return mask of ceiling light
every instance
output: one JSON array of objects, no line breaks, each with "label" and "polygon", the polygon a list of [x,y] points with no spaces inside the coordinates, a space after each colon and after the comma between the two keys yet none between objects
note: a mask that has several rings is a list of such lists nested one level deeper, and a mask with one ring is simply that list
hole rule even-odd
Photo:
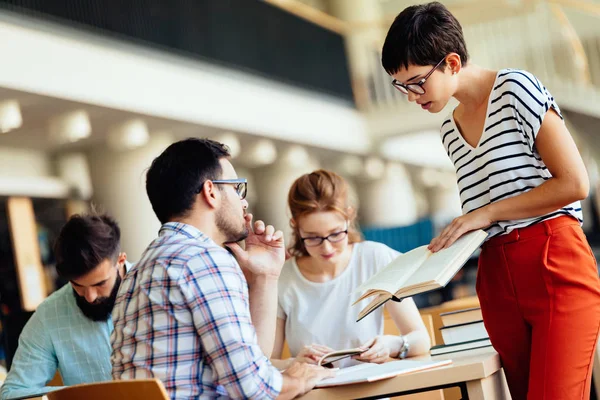
[{"label": "ceiling light", "polygon": [[359,176],[363,169],[363,162],[361,158],[357,156],[351,155],[346,155],[339,161],[338,168],[342,174],[345,174],[351,176]]},{"label": "ceiling light", "polygon": [[307,165],[310,161],[310,157],[306,149],[299,145],[293,145],[288,147],[283,155],[283,159],[290,165],[296,167],[302,167]]},{"label": "ceiling light", "polygon": [[6,133],[10,131],[22,127],[22,117],[19,102],[15,100],[9,100],[7,101],[0,102],[0,133]]},{"label": "ceiling light", "polygon": [[86,138],[91,135],[92,131],[90,119],[88,113],[84,110],[77,110],[52,118],[49,123],[50,135],[59,143],[72,143]]},{"label": "ceiling light", "polygon": [[133,119],[112,127],[109,131],[107,140],[110,147],[115,150],[128,150],[144,146],[149,142],[149,131],[147,125],[143,119]]},{"label": "ceiling light", "polygon": [[368,178],[377,179],[382,177],[385,171],[385,163],[380,159],[376,157],[369,157],[365,163],[365,172]]},{"label": "ceiling light", "polygon": [[245,147],[243,154],[240,154],[240,158],[242,159],[242,163],[250,167],[262,166],[271,164],[277,159],[277,148],[271,140],[261,139],[260,140],[254,141]]},{"label": "ceiling light", "polygon": [[222,135],[217,136],[215,140],[221,143],[226,145],[229,149],[230,155],[233,160],[238,157],[241,152],[241,146],[240,141],[235,134],[230,132],[226,132],[221,134]]}]

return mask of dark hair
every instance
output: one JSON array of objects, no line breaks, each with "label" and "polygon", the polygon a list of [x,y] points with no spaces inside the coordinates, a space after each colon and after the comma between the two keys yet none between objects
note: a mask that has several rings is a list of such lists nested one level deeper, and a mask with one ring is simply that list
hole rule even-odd
[{"label": "dark hair", "polygon": [[224,144],[208,139],[189,138],[172,144],[157,157],[153,161],[147,173],[146,180],[146,190],[153,209],[159,221],[163,224],[175,217],[185,216],[192,207],[196,196],[205,181],[216,179],[222,175],[222,169],[220,163],[220,159],[229,157],[229,150]]},{"label": "dark hair", "polygon": [[348,231],[348,239],[350,244],[362,241],[362,237],[355,224],[356,211],[350,208],[350,203],[348,193],[348,184],[339,174],[321,169],[308,174],[304,174],[293,183],[288,194],[288,204],[292,217],[297,222],[291,224],[293,230],[291,245],[287,250],[294,256],[309,256],[301,238],[297,221],[300,217],[316,212],[325,211],[334,211],[338,213],[349,222]]},{"label": "dark hair", "polygon": [[[445,6],[438,2],[431,2],[426,4],[410,6],[402,11],[395,19],[388,32],[382,50],[382,64],[387,73],[392,75],[398,72],[402,67],[406,69],[411,65],[436,65],[448,54],[454,52],[460,56],[462,65],[466,65],[468,58],[468,52],[464,39],[461,25]],[[441,68],[446,68],[443,63]]]},{"label": "dark hair", "polygon": [[54,247],[56,259],[56,269],[59,276],[68,280],[76,279],[90,272],[106,259],[116,262],[120,249],[120,229],[116,221],[107,215],[87,214],[89,215],[75,215],[71,217],[61,230]]}]

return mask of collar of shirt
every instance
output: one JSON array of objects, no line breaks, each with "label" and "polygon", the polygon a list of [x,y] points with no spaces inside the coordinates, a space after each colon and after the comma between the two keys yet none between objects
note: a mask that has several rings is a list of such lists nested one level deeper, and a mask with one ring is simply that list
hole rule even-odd
[{"label": "collar of shirt", "polygon": [[170,236],[179,234],[187,237],[191,239],[197,240],[201,242],[209,242],[212,240],[208,237],[198,229],[191,225],[183,223],[175,222],[168,222],[168,223],[163,224],[159,232],[159,236]]}]

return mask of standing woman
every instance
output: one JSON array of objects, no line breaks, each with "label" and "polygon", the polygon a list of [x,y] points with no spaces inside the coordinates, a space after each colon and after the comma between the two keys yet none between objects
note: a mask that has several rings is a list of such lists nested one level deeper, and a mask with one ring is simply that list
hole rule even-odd
[{"label": "standing woman", "polygon": [[[383,244],[369,241],[363,241],[355,226],[356,210],[349,204],[347,183],[337,174],[324,170],[318,170],[302,176],[293,183],[288,196],[288,204],[292,217],[293,237],[290,252],[293,256],[284,266],[280,276],[278,298],[279,304],[275,345],[272,355],[273,359],[280,359],[285,340],[293,357],[284,362],[274,361],[278,366],[284,367],[293,359],[315,364],[320,357],[329,351],[357,347],[366,348],[365,352],[355,357],[359,361],[380,363],[390,358],[401,358],[427,353],[430,348],[430,339],[413,299],[408,298],[399,303],[387,302],[386,307],[402,335],[383,335],[383,308],[378,309],[357,324],[358,312],[366,303],[351,306],[356,296],[355,289],[397,257],[399,253]],[[341,366],[351,364],[351,360],[343,360]]]},{"label": "standing woman", "polygon": [[471,63],[460,23],[442,3],[434,2],[408,7],[398,15],[390,28],[383,47],[382,62],[385,70],[393,77],[392,85],[429,113],[442,112],[452,96],[460,103],[441,124],[441,141],[455,168],[463,212],[431,242],[429,248],[434,252],[449,246],[466,232],[484,228],[489,235],[480,255],[476,287],[484,322],[492,344],[500,356],[513,400],[589,400],[593,361],[600,325],[600,284],[596,262],[581,227],[583,219],[580,201],[588,196],[589,182],[585,167],[574,141],[564,122],[556,100],[537,78],[527,71],[512,69],[490,70]]}]

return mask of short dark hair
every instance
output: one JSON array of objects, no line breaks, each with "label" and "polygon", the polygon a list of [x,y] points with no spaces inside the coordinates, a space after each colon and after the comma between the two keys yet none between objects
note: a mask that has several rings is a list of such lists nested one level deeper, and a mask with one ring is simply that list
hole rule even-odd
[{"label": "short dark hair", "polygon": [[458,21],[444,5],[438,2],[411,6],[405,9],[396,17],[387,34],[382,51],[382,64],[387,73],[392,75],[398,72],[402,67],[406,69],[411,65],[436,65],[448,54],[454,52],[460,56],[462,65],[466,65],[468,58],[468,53],[461,25]]},{"label": "short dark hair", "polygon": [[147,173],[146,180],[146,190],[153,209],[160,222],[164,224],[174,217],[185,216],[192,207],[196,196],[205,181],[219,178],[223,172],[219,160],[230,156],[229,149],[223,144],[209,139],[189,138],[172,144],[157,157],[153,161]]},{"label": "short dark hair", "polygon": [[86,215],[75,215],[71,217],[61,230],[54,247],[56,260],[56,269],[59,276],[68,280],[76,279],[90,272],[106,259],[116,262],[120,249],[120,229],[116,221],[106,214],[88,214]]}]

